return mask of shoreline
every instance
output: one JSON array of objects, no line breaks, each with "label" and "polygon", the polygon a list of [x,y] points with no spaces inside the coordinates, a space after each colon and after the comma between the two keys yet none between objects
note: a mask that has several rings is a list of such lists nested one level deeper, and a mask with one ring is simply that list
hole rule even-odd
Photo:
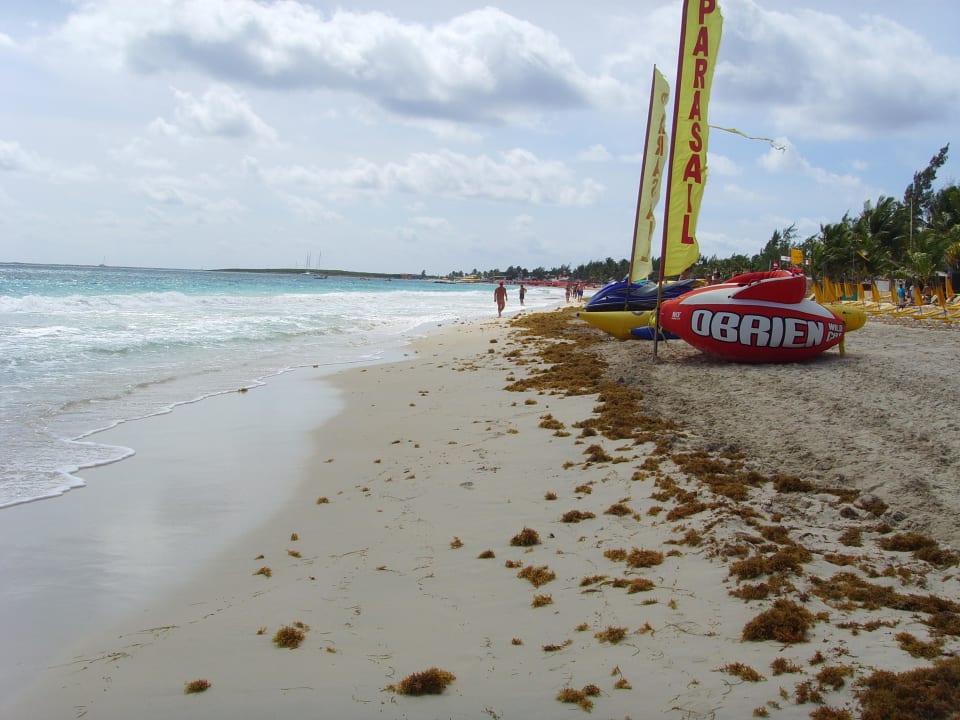
[{"label": "shoreline", "polygon": [[[562,382],[587,383],[588,365],[551,387],[555,340],[520,333],[515,323],[493,321],[450,327],[414,344],[412,356],[393,363],[351,369],[330,378],[345,407],[312,435],[304,476],[291,500],[218,553],[204,571],[136,615],[97,631],[71,650],[69,661],[50,669],[16,708],[23,714],[56,717],[72,709],[88,718],[238,717],[252,713],[294,718],[322,709],[332,717],[529,717],[581,711],[557,701],[558,692],[597,686],[599,695],[584,695],[601,717],[665,715],[748,717],[762,707],[774,717],[807,717],[816,704],[796,702],[802,684],[832,706],[853,708],[853,681],[878,666],[901,672],[930,664],[903,651],[894,636],[907,631],[923,642],[935,639],[923,616],[887,607],[875,610],[820,594],[815,581],[858,566],[876,570],[871,581],[896,592],[957,597],[958,581],[950,570],[880,546],[879,518],[861,498],[814,488],[792,493],[770,479],[711,485],[690,460],[710,436],[653,424],[645,433],[606,437],[598,404],[616,402],[617,392],[573,394]],[[764,400],[777,395],[740,366],[715,366],[691,358],[643,372],[640,344],[600,344],[594,350],[616,356],[608,369],[617,388],[617,373],[672,376],[677,386],[695,394],[694,377],[746,374]],[[801,602],[815,618],[800,642],[744,642],[741,633],[776,598]],[[458,679],[440,697],[406,698],[384,688],[430,666],[452,671]],[[779,557],[786,569],[759,576],[778,586],[761,597],[760,583],[730,571],[737,561]],[[302,647],[281,651],[270,640],[277,628],[296,622],[309,626]],[[723,444],[714,448],[723,472],[737,475],[752,465]],[[510,539],[527,527],[538,531],[542,544],[517,548]],[[525,566],[556,575],[542,587],[516,575]],[[213,684],[202,696],[183,695],[183,683],[203,677]],[[780,657],[796,668],[779,678],[770,665]],[[939,652],[957,651],[957,637],[947,634]],[[858,529],[861,545],[846,545],[843,532]],[[835,688],[820,676],[828,667],[842,680]],[[729,594],[749,588],[757,596],[749,601]],[[753,681],[738,665],[754,669],[766,679]],[[806,371],[776,367],[768,375]],[[818,365],[837,370],[833,357]],[[847,342],[854,356],[858,333]],[[560,313],[539,313],[546,322]]]},{"label": "shoreline", "polygon": [[[340,410],[341,400],[328,378],[338,371],[326,367],[279,374],[264,385],[240,392],[223,393],[176,406],[172,411],[122,423],[91,435],[100,441],[136,448],[136,452],[120,460],[78,472],[85,484],[59,496],[9,506],[0,510],[0,540],[7,549],[0,559],[0,571],[6,579],[1,610],[4,637],[8,638],[0,672],[0,709],[61,650],[94,630],[101,630],[125,614],[152,606],[170,585],[189,581],[210,559],[282,506],[260,479],[276,472],[282,480],[301,472],[311,445],[308,429]],[[244,445],[262,439],[281,451],[275,456],[258,457]],[[277,485],[281,498],[292,496],[298,485],[287,478]]]}]

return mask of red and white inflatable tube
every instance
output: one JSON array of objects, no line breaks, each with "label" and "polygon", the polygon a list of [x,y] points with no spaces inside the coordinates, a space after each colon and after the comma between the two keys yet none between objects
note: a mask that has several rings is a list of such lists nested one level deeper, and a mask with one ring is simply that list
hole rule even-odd
[{"label": "red and white inflatable tube", "polygon": [[744,284],[732,282],[701,288],[661,303],[660,326],[705,353],[738,362],[788,362],[808,359],[840,343],[844,336],[844,323],[836,314],[814,301],[805,299],[806,277],[780,270],[780,275],[755,278]]}]

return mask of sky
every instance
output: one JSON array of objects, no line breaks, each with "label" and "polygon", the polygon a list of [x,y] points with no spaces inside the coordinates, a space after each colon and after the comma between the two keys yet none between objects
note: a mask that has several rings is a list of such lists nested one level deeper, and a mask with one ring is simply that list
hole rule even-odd
[{"label": "sky", "polygon": [[[320,0],[5,0],[0,12],[0,261],[188,268],[289,267],[437,274],[518,266],[550,268],[630,255],[653,66],[675,84],[681,0],[488,0],[490,4],[451,0],[327,2]],[[955,38],[960,4],[932,0],[720,0],[724,24],[709,110],[709,124],[776,140],[772,143],[713,130],[710,135],[707,181],[697,234],[704,257],[759,253],[774,231],[794,225],[801,240],[885,195],[900,199],[912,179],[946,143],[960,155],[960,50]],[[935,187],[958,182],[960,162],[952,156],[940,171]]]}]

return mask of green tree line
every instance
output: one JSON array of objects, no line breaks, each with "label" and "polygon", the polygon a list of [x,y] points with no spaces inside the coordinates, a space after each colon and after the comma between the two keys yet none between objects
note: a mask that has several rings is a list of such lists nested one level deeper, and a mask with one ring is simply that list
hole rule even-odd
[{"label": "green tree line", "polygon": [[[955,287],[960,273],[960,186],[954,183],[935,191],[933,186],[938,170],[947,160],[949,144],[932,157],[926,168],[915,173],[902,198],[881,196],[874,202],[867,200],[859,214],[846,213],[839,221],[822,225],[817,233],[801,240],[794,225],[774,231],[766,245],[755,255],[735,254],[725,258],[701,256],[688,272],[694,277],[709,277],[716,272],[722,277],[745,271],[768,270],[795,247],[803,250],[806,273],[816,280],[859,282],[881,278],[903,279],[922,286],[935,281],[939,272],[953,275]],[[469,273],[477,277],[519,279],[544,279],[565,278],[600,283],[625,277],[629,269],[629,260],[608,258],[573,266],[565,265],[548,269],[513,266]],[[654,274],[659,271],[659,258],[654,258]],[[449,277],[463,277],[464,272],[453,272]]]},{"label": "green tree line", "polygon": [[743,267],[753,270],[768,269],[783,256],[790,256],[790,248],[800,248],[804,254],[806,272],[815,279],[857,282],[879,278],[904,279],[921,286],[934,282],[938,272],[956,276],[960,271],[960,186],[954,183],[937,190],[932,189],[938,169],[946,162],[949,145],[945,145],[932,159],[925,169],[914,174],[913,180],[906,188],[902,199],[880,196],[875,203],[867,200],[858,215],[847,213],[837,222],[822,225],[817,233],[798,242],[795,226],[775,231],[760,253],[748,259],[744,257],[700,259],[694,271],[716,268],[723,276]]}]

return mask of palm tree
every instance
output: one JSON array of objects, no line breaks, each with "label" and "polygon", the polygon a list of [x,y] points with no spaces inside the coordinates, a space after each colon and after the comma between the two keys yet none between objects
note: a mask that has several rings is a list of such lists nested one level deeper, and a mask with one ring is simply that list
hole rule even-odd
[{"label": "palm tree", "polygon": [[852,278],[856,273],[856,247],[851,230],[851,221],[845,214],[841,222],[821,226],[818,240],[822,245],[822,249],[819,253],[819,266],[813,268],[815,276],[818,270],[820,276],[836,280],[844,278]]},{"label": "palm tree", "polygon": [[[947,264],[947,272],[949,273],[952,286],[955,291],[960,285],[960,239],[947,246],[945,253],[945,260]],[[953,229],[960,228],[960,224]]]},{"label": "palm tree", "polygon": [[781,257],[790,255],[790,249],[796,235],[796,229],[795,224],[781,230],[774,230],[773,234],[759,255],[753,257],[751,264],[756,269],[767,270],[780,263]]},{"label": "palm tree", "polygon": [[854,246],[854,252],[859,259],[864,275],[871,278],[889,276],[896,266],[894,258],[902,254],[904,246],[903,219],[902,205],[892,197],[880,196],[875,207],[869,201],[865,202],[862,213],[852,224],[850,229]]},{"label": "palm tree", "polygon": [[[945,260],[948,267],[948,271],[954,274],[960,272],[960,239],[948,245],[945,251]],[[960,226],[955,226],[955,230],[960,227]]]},{"label": "palm tree", "polygon": [[943,189],[935,195],[931,208],[929,227],[929,233],[935,237],[934,243],[942,259],[941,268],[952,274],[960,272],[960,186],[953,185]]},{"label": "palm tree", "polygon": [[942,189],[931,196],[928,219],[923,229],[913,236],[911,246],[905,254],[902,266],[921,286],[931,283],[936,272],[944,270],[952,271],[958,267],[960,247],[960,187],[954,185]]},{"label": "palm tree", "polygon": [[[921,249],[921,250],[908,251],[903,266],[908,275],[912,280],[915,288],[924,288],[931,283],[936,267],[934,256],[932,254]],[[922,244],[918,239],[918,244]]]},{"label": "palm tree", "polygon": [[824,244],[818,235],[807,237],[800,245],[808,270],[807,274],[811,276],[814,280],[819,280],[824,263],[823,259],[824,251]]}]

